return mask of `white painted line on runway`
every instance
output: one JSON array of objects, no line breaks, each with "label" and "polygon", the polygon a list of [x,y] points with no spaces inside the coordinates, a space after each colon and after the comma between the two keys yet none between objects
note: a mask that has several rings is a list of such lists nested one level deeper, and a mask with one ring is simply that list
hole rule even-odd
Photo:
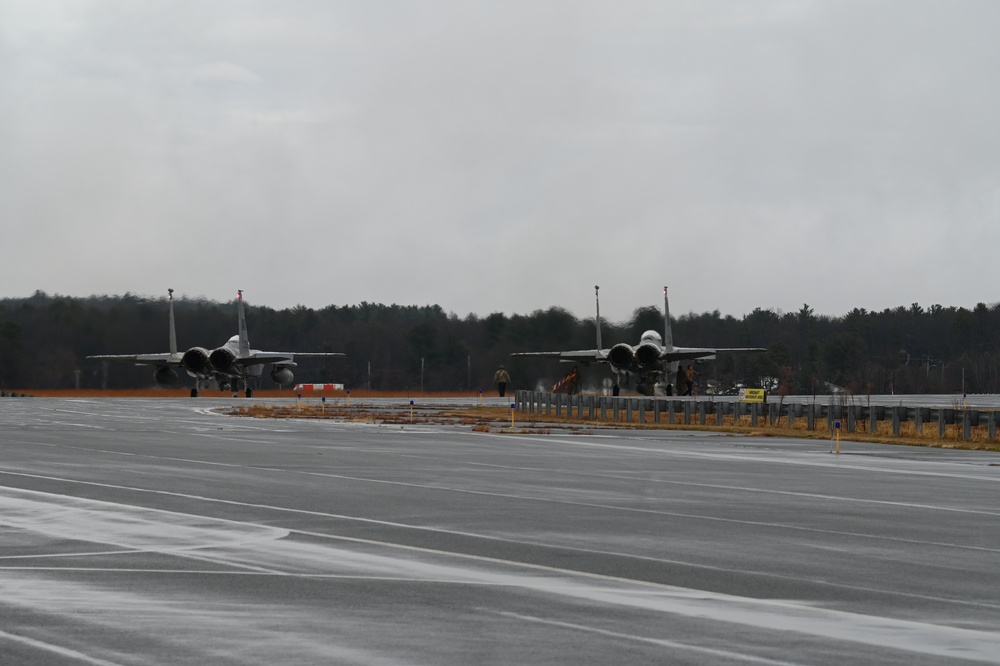
[{"label": "white painted line on runway", "polygon": [[77,429],[78,428],[85,428],[93,430],[107,430],[106,426],[100,425],[81,423],[70,421],[61,421],[49,419],[45,424],[46,427],[61,427]]},{"label": "white painted line on runway", "polygon": [[258,542],[278,540],[288,535],[288,531],[277,527],[205,517],[44,492],[0,487],[0,525],[53,539],[112,545],[121,551],[177,555],[196,560],[229,566],[234,565],[273,574],[275,570],[240,564],[196,551],[241,547]]},{"label": "white painted line on runway", "polygon": [[[642,560],[674,564],[695,568],[728,572],[745,573],[741,571],[695,563],[615,553],[514,539],[461,531],[317,511],[235,501],[174,492],[60,478],[56,477],[0,471],[1,474],[62,481],[75,484],[125,490],[149,494],[169,496],[228,505],[255,508],[278,512],[338,519],[351,522],[386,526],[424,532],[445,534],[504,543],[560,548],[577,552],[587,552],[605,555],[617,555]],[[549,567],[483,557],[447,551],[439,551],[389,542],[362,539],[296,529],[290,529],[286,531],[320,538],[339,540],[468,559],[475,559],[521,567],[549,569]],[[995,607],[990,604],[983,604],[962,599],[943,598],[825,582],[828,587],[878,593],[909,598],[947,603],[963,606]],[[236,564],[232,560],[216,558],[201,554],[197,556],[183,553],[184,548],[175,546],[171,548],[144,548],[150,552],[161,552],[219,564]],[[849,534],[853,536],[871,539],[884,539],[919,545],[930,545],[960,549],[993,551],[989,549],[956,545],[919,542],[876,535]],[[699,516],[690,516],[640,509],[624,509],[631,511],[677,515],[693,518],[774,527],[770,524]],[[5,489],[9,491],[61,498],[85,502],[74,497],[26,490]],[[199,518],[193,515],[154,509],[140,509],[146,511],[191,518]],[[762,577],[797,581],[801,579],[774,574],[751,572]],[[788,529],[837,534],[841,533],[802,527],[778,525]],[[135,507],[102,502],[94,500],[85,501],[122,507],[127,510],[140,511]],[[257,524],[206,518],[206,520],[250,526]],[[250,566],[249,569],[277,575],[282,571],[270,569],[260,569]],[[564,502],[570,504],[600,508],[617,508],[591,504]],[[211,547],[219,544],[207,543],[204,547]],[[87,541],[85,534],[76,537]],[[267,525],[267,529],[280,529]],[[597,576],[593,574],[581,573],[581,575]],[[580,573],[566,570],[566,573]],[[101,539],[105,544],[110,541]],[[461,492],[477,492],[473,491],[456,491]]]},{"label": "white painted line on runway", "polygon": [[[993,662],[1000,653],[1000,633],[963,629],[942,625],[819,608],[801,603],[742,597],[497,559],[408,547],[406,550],[532,571],[537,575],[499,571],[495,569],[432,563],[414,559],[328,548],[280,540],[257,543],[253,550],[266,558],[280,558],[291,567],[310,566],[316,562],[384,573],[352,575],[293,573],[293,577],[308,579],[323,578],[332,579],[379,580],[396,584],[401,576],[415,583],[482,585],[522,589],[531,593],[585,600],[593,603],[711,621],[721,625],[732,624],[779,633],[791,632],[821,639],[846,642],[945,658]],[[18,603],[23,593],[33,589],[31,583],[0,578],[0,590],[9,602]],[[391,544],[372,542],[376,546],[393,548]],[[569,627],[587,629],[579,624]],[[268,575],[288,575],[277,572]]]},{"label": "white painted line on runway", "polygon": [[[553,567],[451,551],[444,551],[411,545],[296,529],[290,529],[292,533],[333,540],[351,542],[430,554],[447,556],[526,568],[570,574],[593,578],[628,582],[640,585],[671,587],[658,583]],[[804,578],[757,571],[751,571],[664,558],[660,558],[539,542],[463,533],[437,529],[438,532],[462,536],[473,536],[481,539],[511,544],[520,544],[539,547],[556,548],[572,552],[621,557],[641,561],[678,565],[696,569],[732,574],[750,574],[761,578],[800,582]],[[825,581],[804,580],[818,582],[829,588],[879,594],[916,600],[951,604],[961,606],[997,609],[1000,605],[996,604],[910,593]],[[422,529],[414,525],[413,529]]]},{"label": "white painted line on runway", "polygon": [[[850,503],[867,504],[976,515],[1000,516],[1000,511],[994,511],[918,503],[847,497],[834,495],[717,484],[700,484],[671,480],[649,480],[654,483],[663,484],[682,485],[816,499],[824,502],[837,501]],[[164,456],[53,444],[37,444],[43,446],[99,452],[111,455],[142,457],[151,459],[253,470],[305,474],[380,484],[406,486],[473,494],[490,494],[477,491],[350,476],[277,468],[259,467]],[[851,466],[847,469],[879,472],[935,476],[992,482],[1000,482],[1000,475],[993,477],[912,470],[899,470]],[[689,455],[693,457],[722,458],[747,462],[748,457],[729,454],[716,455],[709,453],[701,454],[689,452],[671,452],[671,455]],[[629,449],[634,447],[621,447],[610,445],[555,440],[565,444],[612,449],[622,448]],[[838,465],[805,461],[783,461],[787,464],[842,468]],[[588,505],[609,509],[628,511],[653,511],[603,505]],[[257,443],[257,440],[213,436],[221,439]],[[537,498],[492,494],[500,496],[541,501],[556,501]],[[645,452],[663,452],[662,449],[636,448]],[[0,474],[13,473],[0,470]],[[491,433],[475,433],[482,435],[491,435]]]},{"label": "white painted line on runway", "polygon": [[91,657],[80,652],[49,643],[26,637],[0,630],[0,640],[4,640],[17,643],[62,657],[72,659],[96,666],[123,666],[119,663]]},{"label": "white painted line on runway", "polygon": [[[345,559],[343,549],[310,549],[308,545],[276,541],[259,542],[249,549],[261,548],[292,567],[320,560],[331,564],[349,561],[362,568],[380,563],[376,568],[398,570],[399,575],[345,574],[293,571],[226,571],[161,569],[57,567],[1,567],[0,571],[127,573],[139,572],[178,575],[293,577],[301,579],[358,580],[403,583],[407,582],[521,588],[664,612],[729,622],[736,621],[730,617],[718,618],[710,607],[720,604],[725,607],[735,602],[752,607],[760,603],[770,615],[789,614],[788,622],[777,620],[764,624],[756,617],[760,609],[754,608],[743,615],[742,623],[772,629],[798,625],[803,614],[812,615],[829,612],[793,603],[750,599],[702,592],[678,587],[533,564],[364,539],[297,530],[292,532],[321,538],[508,567],[558,576],[554,578],[459,569],[446,565],[423,564],[397,558],[360,554]],[[914,630],[929,634],[928,641],[934,641],[943,628],[934,625],[908,622],[901,625],[905,628],[920,627]],[[849,613],[838,613],[833,616],[834,622],[871,623],[865,616]],[[972,632],[958,637],[964,643],[969,635],[977,642],[998,641],[995,634]],[[875,623],[893,623],[890,634],[899,634],[899,622],[875,618]],[[219,555],[220,564],[238,565],[230,558]],[[572,581],[581,578],[602,583],[585,585]],[[816,635],[815,625],[807,629],[793,629]],[[818,619],[814,624],[826,626],[828,620]],[[917,651],[924,652],[925,648],[917,642]],[[876,643],[883,646],[885,639],[880,639]],[[604,583],[616,585],[611,590]],[[821,635],[836,630],[828,628]]]},{"label": "white painted line on runway", "polygon": [[[616,479],[658,485],[669,485],[695,487],[771,495],[784,495],[819,500],[823,502],[838,501],[903,507],[960,513],[1000,516],[1000,511],[992,511],[935,505],[860,498],[855,498],[826,494],[808,493],[800,491],[788,491],[732,485],[699,483],[669,479],[660,479],[631,475],[627,476],[605,473],[587,473],[564,469],[559,471],[564,474],[575,474],[587,477]],[[551,471],[537,468],[510,466],[463,461],[466,464],[500,468],[505,469],[538,472]],[[979,480],[981,477],[962,477],[971,480]],[[616,508],[611,505],[603,508]],[[957,475],[939,475],[943,476],[959,476]]]},{"label": "white painted line on runway", "polygon": [[[133,548],[123,548],[121,549],[98,551],[80,551],[53,553],[43,553],[19,555],[0,555],[0,561],[48,559],[57,558],[73,558],[98,557],[124,555],[145,553],[150,551],[146,550]],[[16,569],[21,567],[7,566],[0,566],[2,570]],[[25,567],[32,569],[37,568],[44,569],[43,567]],[[51,568],[58,569],[56,566]]]},{"label": "white painted line on runway", "polygon": [[[865,471],[880,473],[964,479],[1000,483],[1000,472],[993,474],[981,473],[977,474],[921,469],[903,469],[870,465],[870,458],[863,462],[848,455],[837,457],[829,456],[829,460],[820,459],[819,456],[828,457],[826,453],[815,452],[781,453],[755,451],[751,453],[739,454],[729,452],[680,450],[661,447],[641,446],[633,444],[615,444],[585,441],[581,439],[563,439],[546,436],[541,438],[497,433],[473,433],[478,436],[520,440],[537,445],[556,443],[570,446],[621,451],[632,451],[678,457],[789,465]],[[968,467],[968,463],[958,463],[946,460],[910,460],[891,458],[892,464],[905,464],[913,466],[950,465]],[[597,437],[614,438],[607,435],[589,435],[585,437]],[[1000,455],[996,460],[1000,464]]]},{"label": "white painted line on runway", "polygon": [[[263,575],[305,578],[362,578],[368,580],[441,582],[505,586],[610,605],[804,635],[942,657],[988,661],[1000,654],[1000,634],[914,621],[908,621],[819,608],[800,603],[742,597],[523,562],[301,530],[293,530],[38,492],[7,490],[11,496],[2,504],[6,522],[18,528],[63,538],[97,541],[142,542],[144,550],[209,561]],[[444,559],[444,563],[327,546],[324,542],[293,541],[277,537],[288,532],[398,552],[402,551]],[[257,507],[298,514],[319,515],[387,525],[396,523],[158,491],[144,491],[157,494],[186,497],[233,505]],[[0,576],[0,597],[13,604],[32,589],[30,582]],[[218,553],[206,557],[191,553],[191,549],[216,548]],[[487,568],[451,564],[456,561],[491,565]],[[218,530],[225,525],[232,533],[221,540]],[[109,568],[103,573],[136,570],[132,568]],[[90,486],[123,487],[84,482]],[[102,532],[113,529],[112,540]],[[514,571],[496,570],[497,565]],[[17,498],[35,498],[17,503]]]},{"label": "white painted line on runway", "polygon": [[503,611],[493,611],[498,615],[528,622],[587,632],[618,639],[651,644],[672,649],[690,651],[714,657],[752,663],[767,664],[773,666],[803,666],[801,662],[793,662],[769,659],[748,654],[716,649],[665,639],[658,639],[611,631],[589,626]]},{"label": "white painted line on runway", "polygon": [[[648,596],[633,600],[633,606],[645,609],[722,622],[728,622],[772,631],[803,633],[812,636],[944,658],[997,664],[1000,653],[1000,634],[924,623],[822,609],[789,603],[737,598],[707,593],[700,596],[657,598]],[[619,593],[612,592],[610,596],[596,595],[597,600],[615,604],[615,596],[629,596],[627,592]]]},{"label": "white painted line on runway", "polygon": [[386,575],[342,574],[296,572],[208,569],[109,567],[0,567],[0,572],[36,572],[59,573],[70,572],[95,574],[100,573],[113,574],[126,573],[185,576],[283,578],[290,578],[306,580],[335,580],[401,583],[455,585],[475,587],[493,587],[524,588],[523,583],[500,583],[489,581],[472,581],[462,578],[430,578],[407,575],[390,576]]},{"label": "white painted line on runway", "polygon": [[[139,456],[213,466],[247,469],[265,472],[271,471],[420,489],[591,508],[617,512],[657,515],[684,519],[762,527],[800,532],[826,534],[880,541],[887,541],[925,547],[936,547],[967,551],[991,553],[1000,552],[999,548],[896,538],[882,534],[877,535],[831,530],[778,523],[721,517],[664,510],[622,506],[455,488],[300,470],[288,470],[240,465],[108,451],[115,455]],[[0,475],[5,474],[135,491],[262,508],[274,511],[292,511],[321,516],[416,530],[433,531],[477,538],[510,541],[490,536],[368,519],[359,517],[291,509],[266,505],[240,503],[227,500],[127,486],[82,481],[66,478],[0,470]],[[808,493],[751,488],[747,487],[660,480],[658,483],[791,496],[829,501],[895,506],[906,508],[996,516],[1000,512],[864,499]]]}]

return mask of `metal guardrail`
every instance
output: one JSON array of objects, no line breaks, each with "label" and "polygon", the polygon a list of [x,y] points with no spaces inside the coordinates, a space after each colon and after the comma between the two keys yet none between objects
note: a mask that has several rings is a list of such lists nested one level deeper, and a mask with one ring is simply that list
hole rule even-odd
[{"label": "metal guardrail", "polygon": [[823,428],[833,433],[838,426],[846,433],[859,432],[862,427],[872,434],[880,434],[880,423],[890,422],[893,436],[899,437],[902,424],[913,423],[915,435],[923,436],[927,427],[937,427],[937,438],[944,438],[948,425],[960,424],[961,438],[966,441],[972,439],[972,428],[985,425],[987,440],[996,441],[1000,412],[975,408],[853,404],[840,402],[836,398],[828,403],[718,401],[710,398],[680,399],[665,397],[570,395],[534,391],[518,390],[515,394],[515,410],[524,414],[606,422],[699,425],[707,425],[710,416],[718,426],[724,417],[731,416],[735,422],[749,416],[750,427],[785,424],[789,429],[801,420],[805,420],[805,429],[813,431]]}]

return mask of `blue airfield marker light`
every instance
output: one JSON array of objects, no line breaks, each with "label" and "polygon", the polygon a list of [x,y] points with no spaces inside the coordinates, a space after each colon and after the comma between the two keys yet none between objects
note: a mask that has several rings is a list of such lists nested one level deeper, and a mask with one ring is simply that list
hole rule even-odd
[{"label": "blue airfield marker light", "polygon": [[301,401],[302,394],[298,392],[296,402],[296,407],[298,411],[301,411],[300,401]]},{"label": "blue airfield marker light", "polygon": [[483,391],[481,388],[479,391],[479,404],[480,408],[482,406],[483,398]]},{"label": "blue airfield marker light", "polygon": [[512,429],[514,426],[515,402],[510,404],[511,424]]},{"label": "blue airfield marker light", "polygon": [[410,400],[409,403],[410,408],[409,417],[410,422],[412,422],[413,418],[414,400]]},{"label": "blue airfield marker light", "polygon": [[348,409],[350,406],[350,402],[351,392],[349,389],[346,391],[347,397],[347,405]]},{"label": "blue airfield marker light", "polygon": [[841,423],[840,419],[835,421],[836,445],[835,450],[836,454],[840,454],[840,439]]},{"label": "blue airfield marker light", "polygon": [[325,410],[326,396],[322,396],[321,401],[321,411],[324,416],[325,414]]}]

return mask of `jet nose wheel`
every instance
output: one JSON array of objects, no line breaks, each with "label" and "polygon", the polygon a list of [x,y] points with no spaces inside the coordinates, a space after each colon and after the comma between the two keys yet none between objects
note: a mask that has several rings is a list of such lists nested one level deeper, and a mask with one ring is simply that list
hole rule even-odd
[{"label": "jet nose wheel", "polygon": [[245,394],[247,398],[251,398],[253,395],[253,391],[252,389],[248,387],[246,390]]},{"label": "jet nose wheel", "polygon": [[197,388],[192,388],[190,394],[191,398],[196,398],[199,396],[199,392]]}]

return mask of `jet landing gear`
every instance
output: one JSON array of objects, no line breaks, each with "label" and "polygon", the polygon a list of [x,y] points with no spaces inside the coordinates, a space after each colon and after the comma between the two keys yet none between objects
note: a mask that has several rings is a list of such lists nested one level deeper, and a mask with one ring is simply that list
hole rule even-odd
[{"label": "jet landing gear", "polygon": [[616,397],[620,396],[620,387],[623,383],[627,385],[630,379],[628,373],[615,371],[614,374],[614,378],[612,386],[612,396]]},{"label": "jet landing gear", "polygon": [[[253,397],[253,389],[249,385],[248,379],[246,377],[242,377],[242,383],[244,392],[247,399]],[[238,397],[238,391],[235,390],[235,379],[234,382],[234,392],[233,397]]]}]

